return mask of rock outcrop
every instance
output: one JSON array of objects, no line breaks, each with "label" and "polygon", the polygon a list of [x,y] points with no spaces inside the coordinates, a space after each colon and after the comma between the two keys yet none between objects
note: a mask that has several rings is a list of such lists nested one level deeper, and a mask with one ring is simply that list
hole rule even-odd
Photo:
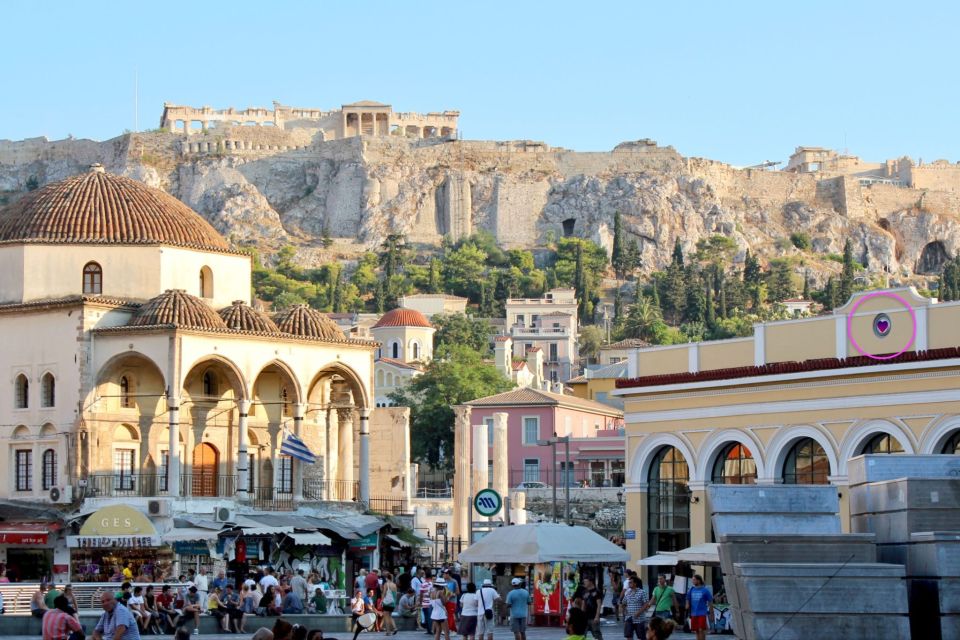
[{"label": "rock outcrop", "polygon": [[[232,140],[268,135],[251,127],[225,128],[189,138],[169,133],[128,134],[108,141],[34,139],[0,143],[0,197],[12,199],[29,186],[59,180],[99,161],[109,170],[162,187],[195,209],[235,243],[255,243],[268,252],[287,242],[301,247],[305,263],[334,257],[318,247],[324,233],[335,239],[334,251],[341,257],[376,245],[389,233],[402,232],[414,243],[437,246],[444,236],[459,237],[483,228],[493,234],[502,246],[535,249],[564,234],[588,237],[610,246],[614,213],[621,212],[627,232],[640,244],[645,270],[661,269],[668,263],[675,238],[691,251],[699,239],[720,233],[736,240],[740,259],[747,249],[766,257],[796,254],[817,279],[838,268],[825,255],[840,252],[847,237],[870,271],[889,274],[894,281],[933,271],[942,255],[954,255],[960,248],[960,199],[948,193],[924,191],[883,184],[865,185],[848,178],[818,179],[815,175],[737,168],[710,160],[683,157],[671,148],[644,141],[621,144],[611,152],[580,153],[528,141],[499,142],[368,137],[304,144],[272,131],[262,142],[237,145]],[[785,240],[799,230],[810,235],[813,250],[802,254]]]}]

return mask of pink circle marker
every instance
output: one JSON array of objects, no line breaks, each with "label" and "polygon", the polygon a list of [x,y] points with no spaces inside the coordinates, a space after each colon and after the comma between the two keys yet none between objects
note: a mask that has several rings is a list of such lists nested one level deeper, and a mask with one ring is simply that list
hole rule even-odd
[{"label": "pink circle marker", "polygon": [[[893,359],[907,351],[914,344],[917,333],[917,322],[915,312],[910,304],[902,297],[896,294],[888,292],[874,292],[864,296],[857,301],[847,315],[847,334],[850,341],[860,355],[873,359],[882,361]],[[858,343],[853,335],[853,328],[852,324],[854,315],[858,308],[866,301],[877,297],[884,297],[892,299],[906,307],[912,322],[912,333],[910,339],[907,343],[901,350],[889,355],[879,356],[866,351]]]}]

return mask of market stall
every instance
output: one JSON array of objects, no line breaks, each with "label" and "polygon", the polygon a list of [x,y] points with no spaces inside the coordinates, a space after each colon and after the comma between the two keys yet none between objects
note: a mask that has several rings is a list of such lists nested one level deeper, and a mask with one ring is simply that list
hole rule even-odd
[{"label": "market stall", "polygon": [[146,515],[131,507],[124,505],[110,505],[90,514],[76,536],[67,536],[67,546],[70,551],[70,573],[74,582],[107,582],[115,579],[126,565],[131,564],[134,575],[145,577],[150,581],[158,581],[171,570],[173,561],[173,550],[164,544],[154,525]]}]

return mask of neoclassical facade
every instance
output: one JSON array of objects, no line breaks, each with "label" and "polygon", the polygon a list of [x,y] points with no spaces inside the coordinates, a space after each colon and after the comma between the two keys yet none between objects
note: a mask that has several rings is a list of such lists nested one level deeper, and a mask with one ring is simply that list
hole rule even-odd
[{"label": "neoclassical facade", "polygon": [[637,532],[627,546],[635,559],[712,540],[706,488],[709,484],[832,484],[838,488],[843,522],[848,525],[847,465],[850,458],[865,453],[960,454],[960,303],[939,303],[908,288],[857,294],[830,315],[757,325],[751,338],[638,349],[629,356],[629,378],[618,381],[614,394],[625,402],[627,490],[627,528]]},{"label": "neoclassical facade", "polygon": [[[7,481],[0,489],[0,498],[28,501],[78,503],[82,500],[170,498],[173,510],[210,514],[210,499],[263,510],[288,509],[300,502],[368,498],[369,417],[373,404],[374,341],[348,339],[328,317],[301,305],[271,316],[251,308],[250,258],[236,251],[201,217],[168,194],[95,167],[89,172],[33,192],[0,211],[0,263],[6,276],[0,284],[0,322],[5,338],[0,347],[9,385],[0,399],[6,449],[0,460]],[[280,453],[285,434],[297,434],[317,456],[316,464],[302,463]]]}]

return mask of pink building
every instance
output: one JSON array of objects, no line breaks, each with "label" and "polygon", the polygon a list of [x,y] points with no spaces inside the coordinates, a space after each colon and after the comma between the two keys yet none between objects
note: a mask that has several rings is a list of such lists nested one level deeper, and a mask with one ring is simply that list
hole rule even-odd
[{"label": "pink building", "polygon": [[[508,414],[508,448],[511,488],[525,482],[541,482],[547,485],[563,486],[565,470],[566,480],[572,486],[621,486],[624,480],[624,452],[623,413],[616,408],[590,400],[529,388],[523,388],[465,403],[472,408],[470,421],[474,424],[488,424],[488,449],[492,445],[493,415],[502,412]],[[564,445],[558,445],[556,477],[552,467],[553,453],[550,446],[538,446],[537,441],[555,436],[570,436],[570,468],[566,470]],[[492,460],[488,452],[491,468],[492,478]]]}]

